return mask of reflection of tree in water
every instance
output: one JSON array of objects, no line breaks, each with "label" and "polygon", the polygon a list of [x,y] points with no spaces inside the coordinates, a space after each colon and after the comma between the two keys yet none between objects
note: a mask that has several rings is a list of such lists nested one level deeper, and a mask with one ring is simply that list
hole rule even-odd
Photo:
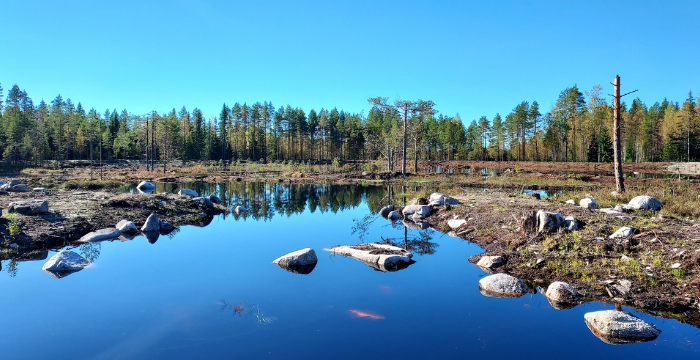
[{"label": "reflection of tree in water", "polygon": [[77,249],[79,253],[91,263],[98,259],[101,253],[101,243],[97,242],[95,243],[85,243],[80,245]]},{"label": "reflection of tree in water", "polygon": [[222,306],[221,308],[222,312],[228,312],[230,311],[233,316],[242,317],[246,317],[250,314],[254,314],[257,322],[264,325],[273,322],[277,318],[265,316],[261,309],[255,304],[251,303],[243,303],[241,300],[237,303],[230,303],[225,299],[221,299]]},{"label": "reflection of tree in water", "polygon": [[353,224],[352,231],[351,235],[358,234],[360,241],[364,243],[364,240],[367,233],[371,224],[379,218],[375,216],[370,214],[365,216],[361,219],[353,219]]},{"label": "reflection of tree in water", "polygon": [[6,270],[8,273],[10,277],[15,277],[17,274],[17,264],[18,262],[14,259],[10,259],[9,263],[6,268]]},{"label": "reflection of tree in water", "polygon": [[289,216],[300,213],[307,209],[312,213],[319,211],[323,213],[330,211],[334,213],[359,206],[363,201],[367,202],[372,213],[376,213],[384,206],[390,203],[392,195],[394,191],[392,187],[378,186],[316,184],[286,184],[267,182],[231,182],[227,183],[210,183],[156,184],[156,193],[165,192],[171,192],[176,193],[179,189],[188,188],[196,191],[202,196],[215,195],[222,199],[224,204],[232,208],[241,204],[249,210],[240,214],[231,214],[236,219],[271,220],[275,215],[284,216]]}]

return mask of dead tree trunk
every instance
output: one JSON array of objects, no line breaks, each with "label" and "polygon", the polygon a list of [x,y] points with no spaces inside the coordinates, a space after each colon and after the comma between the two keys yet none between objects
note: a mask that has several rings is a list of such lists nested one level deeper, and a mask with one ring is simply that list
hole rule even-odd
[{"label": "dead tree trunk", "polygon": [[614,81],[614,100],[613,109],[614,121],[613,126],[614,140],[614,168],[617,192],[621,193],[625,191],[624,183],[624,179],[622,171],[621,156],[620,121],[620,77],[616,74]]}]

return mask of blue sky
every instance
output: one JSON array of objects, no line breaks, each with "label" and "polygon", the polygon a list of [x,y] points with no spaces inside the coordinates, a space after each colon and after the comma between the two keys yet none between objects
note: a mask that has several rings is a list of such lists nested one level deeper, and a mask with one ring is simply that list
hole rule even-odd
[{"label": "blue sky", "polygon": [[0,9],[3,34],[0,46],[0,81],[5,93],[16,82],[35,102],[51,100],[58,94],[101,112],[106,108],[127,109],[133,114],[200,107],[207,118],[219,114],[223,103],[270,101],[277,107],[288,104],[307,110],[336,107],[352,112],[369,111],[368,97],[434,100],[440,113],[452,116],[458,112],[463,120],[508,113],[518,102],[537,100],[545,113],[563,89],[576,84],[584,91],[603,84],[605,94],[613,92],[609,83],[617,73],[622,77],[623,92],[639,89],[638,96],[649,105],[666,97],[674,101],[683,101],[690,90],[700,96],[700,39],[698,32],[700,1],[653,2],[649,1],[477,1],[245,1],[37,1],[4,1]]}]

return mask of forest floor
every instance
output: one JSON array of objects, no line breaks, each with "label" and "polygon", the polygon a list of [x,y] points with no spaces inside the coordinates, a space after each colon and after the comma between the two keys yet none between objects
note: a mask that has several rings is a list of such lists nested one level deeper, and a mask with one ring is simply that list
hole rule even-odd
[{"label": "forest floor", "polygon": [[[648,177],[631,177],[626,179],[627,193],[611,195],[616,186],[605,165],[599,167],[586,164],[448,162],[420,162],[421,173],[404,177],[398,173],[379,172],[374,164],[316,165],[249,164],[222,168],[214,164],[197,164],[169,167],[148,173],[143,165],[117,164],[102,167],[102,182],[99,168],[72,166],[55,169],[30,168],[23,170],[17,178],[28,182],[30,187],[44,186],[50,189],[45,193],[11,193],[0,197],[0,208],[7,209],[9,202],[37,198],[49,200],[50,214],[34,216],[3,213],[0,223],[0,259],[22,260],[45,259],[49,249],[58,249],[90,231],[113,226],[123,218],[141,226],[151,212],[174,225],[206,225],[216,213],[228,211],[225,207],[207,208],[174,194],[118,194],[115,189],[126,184],[133,186],[143,180],[174,183],[244,181],[352,184],[390,183],[404,187],[402,197],[425,196],[437,190],[460,198],[461,206],[438,207],[427,220],[434,228],[448,233],[447,219],[468,219],[467,224],[452,234],[480,245],[488,255],[501,255],[506,264],[495,271],[513,274],[534,286],[544,286],[558,280],[572,284],[589,300],[605,301],[634,307],[656,315],[673,318],[700,328],[700,235],[700,214],[700,185],[696,180],[663,173],[668,164],[636,164],[624,167],[625,172],[652,174]],[[624,204],[637,195],[652,195],[662,202],[664,208],[658,213],[642,212],[620,215],[609,215],[565,203],[567,199],[579,200],[588,194],[595,198],[601,208]],[[538,209],[573,216],[585,224],[582,230],[539,235],[528,230],[526,223]],[[613,241],[608,236],[623,225],[635,228],[635,235],[626,242]],[[522,193],[524,189],[545,190],[549,196],[540,200]],[[625,279],[631,282],[630,290],[624,290]],[[469,260],[477,262],[482,253]],[[481,169],[499,169],[496,173]]]}]

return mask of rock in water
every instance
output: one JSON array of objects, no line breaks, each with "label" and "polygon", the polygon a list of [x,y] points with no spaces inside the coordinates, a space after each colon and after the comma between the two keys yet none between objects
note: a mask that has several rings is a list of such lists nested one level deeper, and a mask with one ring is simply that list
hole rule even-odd
[{"label": "rock in water", "polygon": [[9,204],[8,209],[8,213],[19,213],[25,215],[34,215],[48,213],[49,209],[48,201],[42,200],[28,200],[26,201],[20,201],[14,202]]},{"label": "rock in water", "polygon": [[147,219],[141,229],[142,232],[160,231],[160,221],[156,214],[151,214]]},{"label": "rock in water", "polygon": [[598,209],[598,205],[594,199],[590,198],[585,198],[580,200],[579,205],[584,208],[586,208],[592,210]]},{"label": "rock in water", "polygon": [[662,205],[660,201],[653,197],[645,195],[641,195],[643,196],[638,196],[632,199],[628,204],[628,206],[636,210],[647,210],[656,211],[660,210]]},{"label": "rock in water", "polygon": [[482,256],[477,263],[477,266],[489,270],[496,268],[502,265],[503,265],[503,260],[501,256]]},{"label": "rock in water", "polygon": [[661,332],[653,325],[627,313],[616,310],[601,311],[586,313],[584,316],[585,322],[593,334],[605,342],[611,344],[623,344],[655,340]]},{"label": "rock in water", "polygon": [[179,191],[178,194],[182,196],[189,196],[195,198],[199,196],[197,192],[193,190],[189,189],[183,189]]},{"label": "rock in water", "polygon": [[146,181],[142,181],[137,185],[137,189],[144,190],[153,190],[155,189],[155,185],[153,183]]},{"label": "rock in water", "polygon": [[60,278],[66,276],[71,273],[79,271],[89,265],[89,261],[78,254],[70,250],[64,250],[52,256],[43,266],[42,269],[56,278]]},{"label": "rock in water", "polygon": [[300,274],[308,274],[313,270],[316,265],[318,260],[314,250],[310,248],[307,248],[289,253],[278,258],[272,262],[287,271]]},{"label": "rock in water", "polygon": [[564,218],[561,214],[547,212],[540,210],[537,214],[537,227],[539,232],[544,233],[548,233],[557,231],[562,227],[566,226],[566,222]]},{"label": "rock in water", "polygon": [[210,201],[215,204],[221,204],[222,202],[222,201],[218,196],[214,195],[210,195],[209,198]]},{"label": "rock in water", "polygon": [[196,202],[207,207],[207,208],[211,208],[214,206],[212,201],[207,197],[195,197],[191,199],[193,200],[191,201]]},{"label": "rock in water", "polygon": [[402,210],[404,217],[409,217],[413,215],[417,215],[422,219],[429,215],[430,215],[430,207],[427,205],[409,205],[405,207]]},{"label": "rock in water", "polygon": [[110,240],[114,240],[118,238],[122,233],[121,231],[116,228],[106,228],[95,231],[91,232],[81,237],[77,242],[83,243],[96,242]]},{"label": "rock in water", "polygon": [[134,223],[130,221],[126,220],[121,220],[116,224],[116,228],[120,231],[124,233],[133,233],[137,231],[138,230]]},{"label": "rock in water", "polygon": [[401,219],[401,215],[397,212],[396,211],[392,211],[388,214],[387,218],[390,220],[395,221]]},{"label": "rock in water", "polygon": [[454,230],[467,223],[467,221],[463,219],[451,219],[447,221],[448,226],[452,229]]},{"label": "rock in water", "polygon": [[486,296],[493,297],[509,298],[510,297],[519,297],[527,293],[529,289],[524,283],[523,281],[512,276],[505,274],[499,273],[482,278],[479,282],[479,289],[482,294]]},{"label": "rock in water", "polygon": [[561,310],[562,309],[568,309],[574,306],[566,306],[569,305],[575,305],[578,301],[579,295],[573,286],[567,283],[557,281],[550,284],[546,291],[545,295],[554,308]]},{"label": "rock in water", "polygon": [[620,239],[627,238],[633,235],[634,231],[634,229],[628,226],[623,226],[611,235],[608,237],[611,239]]},{"label": "rock in water", "polygon": [[411,263],[412,253],[402,248],[385,244],[367,243],[369,244],[347,245],[334,246],[329,250],[333,253],[348,256],[361,261],[365,263],[371,267],[383,272],[394,271],[405,268]]},{"label": "rock in water", "polygon": [[387,218],[390,212],[391,212],[394,210],[394,206],[393,205],[389,205],[384,207],[379,211],[379,215],[385,218]]}]

